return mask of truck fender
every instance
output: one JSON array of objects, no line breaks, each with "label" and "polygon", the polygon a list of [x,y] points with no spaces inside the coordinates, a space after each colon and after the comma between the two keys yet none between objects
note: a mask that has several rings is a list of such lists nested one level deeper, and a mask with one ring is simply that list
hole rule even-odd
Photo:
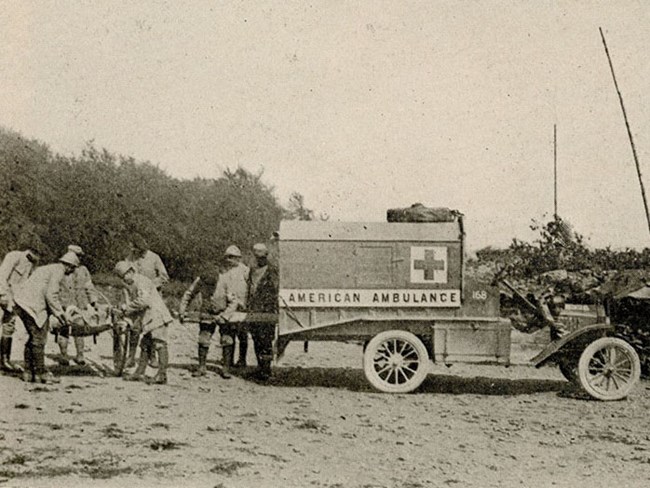
[{"label": "truck fender", "polygon": [[603,323],[599,323],[586,326],[571,332],[554,341],[550,342],[539,354],[530,360],[537,369],[550,361],[551,361],[560,353],[566,352],[566,350],[585,340],[586,336],[604,336],[608,332],[614,331],[614,325]]}]

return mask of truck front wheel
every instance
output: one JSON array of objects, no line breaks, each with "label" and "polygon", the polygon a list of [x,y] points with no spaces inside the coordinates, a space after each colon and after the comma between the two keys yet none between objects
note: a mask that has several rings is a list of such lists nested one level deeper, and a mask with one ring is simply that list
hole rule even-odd
[{"label": "truck front wheel", "polygon": [[405,393],[413,391],[423,382],[429,371],[429,358],[426,348],[420,339],[410,332],[399,330],[383,331],[371,339],[364,351],[363,362],[365,375],[371,385],[380,391],[390,393]]},{"label": "truck front wheel", "polygon": [[621,339],[610,337],[603,337],[589,344],[582,353],[578,365],[579,381],[584,390],[593,397],[600,400],[618,400],[626,397],[638,382],[640,375],[640,362],[637,354],[633,347]]}]

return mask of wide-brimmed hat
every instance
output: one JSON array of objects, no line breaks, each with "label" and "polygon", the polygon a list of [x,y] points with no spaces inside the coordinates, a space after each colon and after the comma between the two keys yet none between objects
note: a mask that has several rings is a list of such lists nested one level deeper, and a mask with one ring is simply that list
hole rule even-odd
[{"label": "wide-brimmed hat", "polygon": [[80,262],[78,256],[73,252],[66,252],[59,260],[59,262],[70,265],[75,267],[79,266]]}]

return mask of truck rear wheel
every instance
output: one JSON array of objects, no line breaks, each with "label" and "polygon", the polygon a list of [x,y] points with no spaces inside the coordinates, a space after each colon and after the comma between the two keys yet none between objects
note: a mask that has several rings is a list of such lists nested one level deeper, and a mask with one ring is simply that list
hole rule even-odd
[{"label": "truck rear wheel", "polygon": [[372,338],[365,349],[363,359],[364,372],[366,377],[373,387],[383,392],[392,393],[405,393],[413,391],[423,382],[429,371],[429,357],[426,348],[420,339],[410,332],[399,330],[392,330],[382,332]]},{"label": "truck rear wheel", "polygon": [[632,346],[622,339],[610,337],[603,337],[592,342],[586,347],[580,357],[578,368],[579,382],[583,389],[594,398],[601,400],[618,400],[626,397],[637,383],[640,377],[640,363],[638,355]]}]

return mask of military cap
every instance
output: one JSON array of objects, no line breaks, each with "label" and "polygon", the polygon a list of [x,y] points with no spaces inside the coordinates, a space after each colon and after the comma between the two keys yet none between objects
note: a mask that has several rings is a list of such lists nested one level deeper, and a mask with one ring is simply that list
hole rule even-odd
[{"label": "military cap", "polygon": [[78,245],[70,244],[67,249],[69,253],[70,252],[71,252],[79,256],[84,255],[84,253],[81,247]]},{"label": "military cap", "polygon": [[268,249],[266,245],[262,243],[256,243],[253,247],[253,252],[257,254],[266,255],[268,254]]},{"label": "military cap", "polygon": [[131,262],[127,261],[120,261],[114,266],[114,271],[118,276],[123,277],[127,272],[131,270],[135,270],[134,266]]}]

